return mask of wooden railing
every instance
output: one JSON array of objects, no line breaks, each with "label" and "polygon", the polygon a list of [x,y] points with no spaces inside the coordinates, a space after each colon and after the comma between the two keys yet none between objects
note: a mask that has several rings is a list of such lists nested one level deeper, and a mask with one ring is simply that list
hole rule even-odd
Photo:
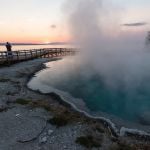
[{"label": "wooden railing", "polygon": [[47,57],[47,58],[63,56],[67,55],[71,55],[76,53],[76,49],[74,48],[45,48],[43,49],[37,49],[25,50],[21,50],[9,52],[5,51],[0,51],[0,64],[6,63],[7,62],[11,63],[16,62],[23,61],[36,58],[43,57]]}]

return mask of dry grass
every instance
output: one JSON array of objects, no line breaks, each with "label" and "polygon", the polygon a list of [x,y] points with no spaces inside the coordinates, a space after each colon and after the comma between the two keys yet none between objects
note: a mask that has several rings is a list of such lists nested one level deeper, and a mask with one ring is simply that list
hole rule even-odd
[{"label": "dry grass", "polygon": [[37,100],[39,101],[35,101],[30,103],[30,107],[34,108],[32,109],[37,108],[42,108],[46,110],[47,111],[52,111],[51,108],[51,107],[48,101],[44,100]]},{"label": "dry grass", "polygon": [[37,100],[39,101],[30,102],[29,106],[34,109],[35,108],[41,108],[45,109],[45,110],[50,112],[54,114],[54,117],[52,119],[48,120],[48,122],[59,127],[66,125],[75,121],[75,122],[77,121],[81,121],[81,117],[80,114],[76,113],[73,112],[68,110],[66,107],[60,105],[54,104],[52,106],[48,100]]}]

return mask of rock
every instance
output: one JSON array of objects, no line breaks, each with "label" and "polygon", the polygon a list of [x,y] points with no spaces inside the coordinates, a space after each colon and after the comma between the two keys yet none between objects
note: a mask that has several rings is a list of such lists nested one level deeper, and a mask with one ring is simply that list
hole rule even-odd
[{"label": "rock", "polygon": [[68,147],[64,145],[63,148],[66,149]]},{"label": "rock", "polygon": [[1,106],[0,107],[0,112],[4,112],[8,110],[8,107],[3,105]]},{"label": "rock", "polygon": [[21,115],[19,114],[14,115],[17,117],[18,117]]},{"label": "rock", "polygon": [[39,140],[39,143],[42,144],[46,143],[47,141],[47,137],[45,135],[43,138],[42,136]]},{"label": "rock", "polygon": [[49,128],[48,132],[49,137],[54,131],[50,129]]}]

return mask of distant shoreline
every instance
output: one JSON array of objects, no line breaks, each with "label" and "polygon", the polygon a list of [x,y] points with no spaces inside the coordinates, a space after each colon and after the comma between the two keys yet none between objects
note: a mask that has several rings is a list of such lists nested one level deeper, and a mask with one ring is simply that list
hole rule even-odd
[{"label": "distant shoreline", "polygon": [[[33,45],[69,45],[70,43],[70,45],[74,43],[59,42],[55,42],[53,43],[46,43],[48,44],[40,43],[11,43],[12,45],[19,46],[24,45],[22,46],[27,46],[30,45],[28,46]],[[0,43],[0,46],[5,46],[5,43]]]}]

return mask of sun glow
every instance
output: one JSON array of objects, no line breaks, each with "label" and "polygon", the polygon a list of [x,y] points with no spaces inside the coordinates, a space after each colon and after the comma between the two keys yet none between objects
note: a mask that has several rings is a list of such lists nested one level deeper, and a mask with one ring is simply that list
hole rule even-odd
[{"label": "sun glow", "polygon": [[52,43],[49,41],[44,41],[41,43],[46,44]]}]

